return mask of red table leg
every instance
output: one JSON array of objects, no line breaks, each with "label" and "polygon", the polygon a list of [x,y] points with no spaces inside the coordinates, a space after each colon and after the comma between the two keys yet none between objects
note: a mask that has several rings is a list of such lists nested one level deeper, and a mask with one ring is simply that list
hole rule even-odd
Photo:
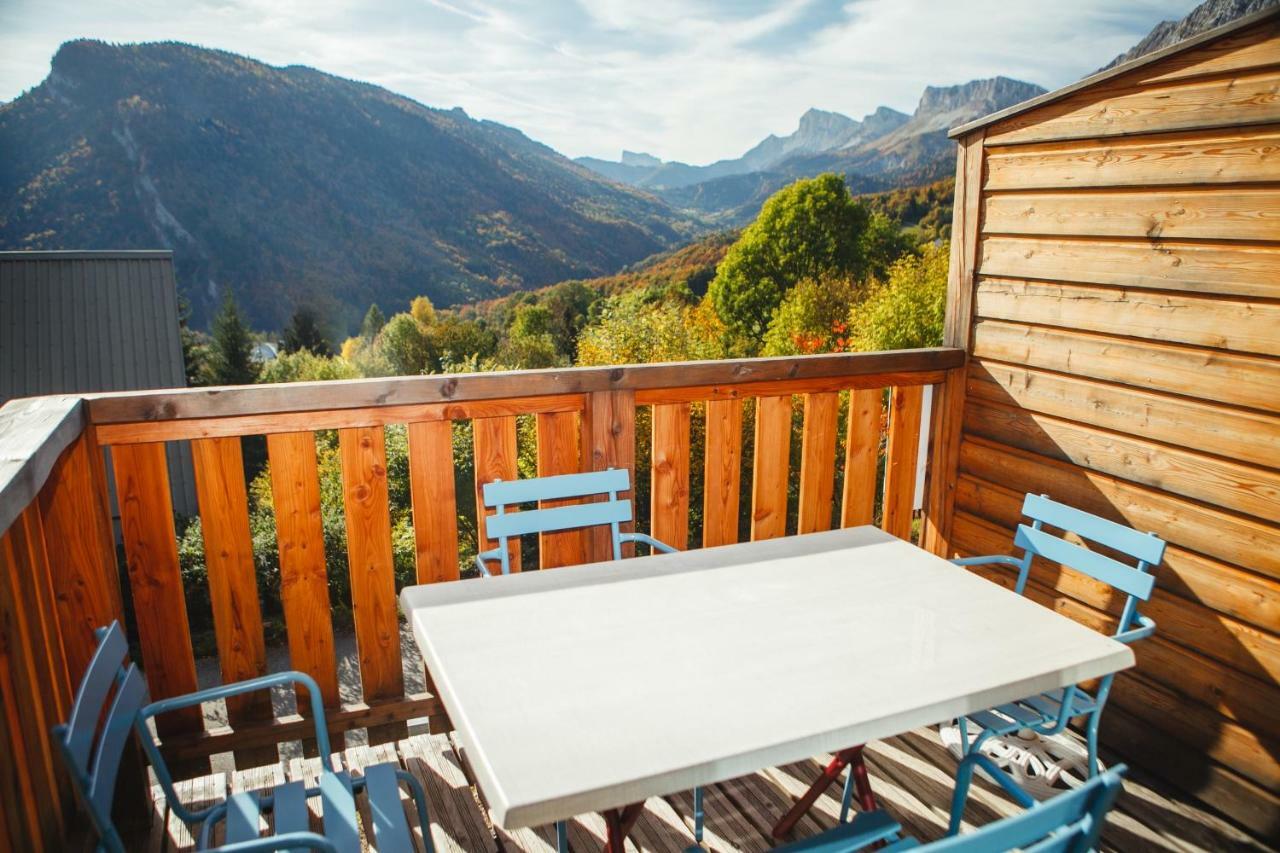
[{"label": "red table leg", "polygon": [[633,827],[644,807],[644,803],[634,803],[622,809],[610,809],[603,813],[607,829],[607,845],[604,853],[623,853],[625,846],[625,839]]},{"label": "red table leg", "polygon": [[838,752],[819,777],[772,829],[774,839],[782,840],[789,835],[798,821],[829,786],[836,780],[847,766],[851,766],[859,808],[865,811],[875,810],[876,804],[862,753],[864,747],[860,745]]}]

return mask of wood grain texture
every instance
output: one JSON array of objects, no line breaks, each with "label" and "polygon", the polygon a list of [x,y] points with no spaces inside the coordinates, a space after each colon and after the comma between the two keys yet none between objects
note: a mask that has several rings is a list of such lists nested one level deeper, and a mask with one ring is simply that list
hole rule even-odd
[{"label": "wood grain texture", "polygon": [[[593,471],[605,470],[611,468],[624,468],[629,471],[631,483],[635,483],[635,456],[636,450],[635,421],[636,394],[630,390],[594,392],[588,398],[581,425],[582,432],[583,464]],[[588,558],[593,561],[612,559],[612,547],[608,528],[598,527],[592,530],[588,540]],[[620,498],[629,499],[634,497],[633,490],[619,494]],[[633,546],[624,546],[624,556],[630,556],[634,551]],[[622,524],[622,530],[634,530],[634,522]]]},{"label": "wood grain texture", "polygon": [[877,481],[878,465],[882,435],[883,389],[864,389],[850,392],[846,439],[846,451],[842,503],[841,526],[848,527],[873,523],[878,485]]},{"label": "wood grain texture", "polygon": [[1155,192],[1149,187],[1063,192],[1036,191],[986,194],[983,204],[983,234],[1002,234],[1117,237],[1144,238],[1155,242],[1164,239],[1194,239],[1280,241],[1280,188],[1267,186],[1220,188],[1198,187]]},{"label": "wood grain texture", "polygon": [[102,454],[89,432],[81,435],[59,458],[39,496],[53,583],[55,607],[70,678],[76,684],[82,677],[97,645],[94,629],[124,618],[120,602],[119,575],[104,478]]},{"label": "wood grain texture", "polygon": [[963,433],[966,375],[964,368],[950,371],[943,384],[934,386],[934,402],[928,427],[925,490],[920,542],[921,547],[939,556],[947,556],[950,549],[950,521],[953,510],[958,467],[959,444]]},{"label": "wood grain texture", "polygon": [[1172,134],[1162,133],[1126,138],[987,148],[986,191],[1010,190],[1059,189],[1070,187],[1155,187],[1171,185],[1200,185],[1273,181],[1280,164],[1280,131],[1273,127],[1235,129],[1222,135],[1207,135],[1203,132]]},{"label": "wood grain texture", "polygon": [[[165,448],[162,443],[115,447],[112,457],[123,540],[141,654],[152,700],[184,694],[197,690],[195,664],[178,557]],[[198,706],[157,718],[160,734],[199,730],[204,725]]]},{"label": "wood grain texture", "polygon": [[47,396],[10,400],[0,407],[0,434],[6,437],[0,452],[0,531],[6,530],[36,497],[63,451],[81,435],[85,426],[85,409],[80,399],[72,396]]},{"label": "wood grain texture", "polygon": [[743,404],[736,400],[713,400],[706,403],[706,445],[704,463],[703,547],[731,544],[738,541],[739,529],[739,511],[741,484]]},{"label": "wood grain texture", "polygon": [[917,387],[893,388],[890,399],[888,438],[886,448],[885,483],[882,529],[905,540],[911,540],[911,528],[923,405],[923,388]]},{"label": "wood grain texture", "polygon": [[657,539],[679,550],[686,550],[688,546],[689,503],[690,433],[691,405],[683,404],[654,405],[652,412],[651,534]]},{"label": "wood grain texture", "polygon": [[[336,661],[324,545],[315,439],[311,432],[273,434],[267,437],[272,492],[277,531],[277,542],[281,571],[281,595],[292,667],[316,679],[326,706],[336,706],[339,700]],[[299,690],[299,706],[305,708],[305,691]]]},{"label": "wood grain texture", "polygon": [[1273,19],[1262,22],[1209,42],[1153,65],[1143,72],[1134,76],[1148,84],[1251,69],[1280,63],[1280,23]]},{"label": "wood grain texture", "polygon": [[983,276],[1030,279],[1250,297],[1280,298],[1280,249],[1265,245],[1228,245],[1212,243],[1162,240],[1154,244],[1145,240],[1106,238],[1074,239],[1009,236],[986,236],[980,241],[980,271]]},{"label": "wood grain texture", "polygon": [[774,538],[786,535],[788,484],[792,418],[792,401],[790,396],[758,397],[756,404],[752,493],[752,512],[751,541]]},{"label": "wood grain texture", "polygon": [[655,405],[698,402],[725,399],[745,400],[763,397],[821,393],[831,393],[854,389],[903,385],[926,385],[941,381],[945,375],[945,369],[901,371],[858,375],[844,377],[840,376],[733,384],[646,389],[636,392],[636,405]]},{"label": "wood grain texture", "polygon": [[458,559],[458,523],[451,421],[423,421],[407,424],[410,485],[415,541],[416,577],[419,584],[456,580],[460,575]]},{"label": "wood grain texture", "polygon": [[[974,355],[979,358],[1016,364],[1192,397],[1209,397],[1219,402],[1280,413],[1280,394],[1275,393],[1280,381],[1280,360],[1268,357],[1144,340],[1133,340],[1108,335],[997,320],[979,320],[974,329]],[[1100,310],[1094,324],[1136,331],[1113,320],[1103,320],[1107,312]],[[1237,325],[1248,315],[1237,315]]]},{"label": "wood grain texture", "polygon": [[[476,515],[481,550],[490,550],[497,547],[497,541],[489,538],[486,531],[485,519],[495,511],[484,506],[483,491],[484,484],[500,479],[506,481],[518,479],[516,420],[512,415],[502,417],[477,419],[472,422],[473,427]],[[508,543],[510,571],[518,572],[521,568],[520,543],[518,539],[511,539]]]},{"label": "wood grain texture", "polygon": [[[539,477],[576,473],[582,471],[582,461],[579,446],[581,429],[577,412],[539,414],[536,421],[537,439],[537,469]],[[587,531],[577,529],[539,535],[540,568],[553,568],[584,563],[587,558]],[[540,501],[539,506],[545,508],[573,504],[574,500]]]},{"label": "wood grain texture", "polygon": [[996,123],[987,128],[987,139],[999,145],[1051,140],[1125,135],[1164,131],[1223,128],[1280,122],[1280,73],[1271,67],[1159,85],[1119,81],[1092,87],[1055,103]]},{"label": "wood grain texture", "polygon": [[[245,680],[266,674],[266,654],[249,519],[240,440],[234,437],[193,441],[191,447],[211,601],[223,684]],[[228,717],[232,725],[270,716],[270,698],[266,691],[227,699]]]},{"label": "wood grain texture", "polygon": [[1280,417],[1085,379],[1004,364],[975,360],[970,367],[967,394],[985,401],[1027,408],[1038,412],[1118,431],[1137,433],[1147,438],[1268,467],[1280,459]]},{"label": "wood grain texture", "polygon": [[[366,703],[403,696],[404,688],[389,510],[384,431],[382,427],[339,430],[339,439],[353,610],[363,696]],[[377,742],[403,735],[404,725],[370,728],[370,740]]]},{"label": "wood grain texture", "polygon": [[839,395],[835,393],[807,394],[804,401],[799,502],[798,534],[831,529],[833,514],[835,479],[835,461],[838,432]]},{"label": "wood grain texture", "polygon": [[980,130],[963,138],[958,146],[955,198],[948,283],[947,307],[944,328],[944,340],[948,345],[967,350],[969,346],[973,301],[974,278],[980,257],[979,235],[981,231],[981,186],[985,163],[985,131]]}]

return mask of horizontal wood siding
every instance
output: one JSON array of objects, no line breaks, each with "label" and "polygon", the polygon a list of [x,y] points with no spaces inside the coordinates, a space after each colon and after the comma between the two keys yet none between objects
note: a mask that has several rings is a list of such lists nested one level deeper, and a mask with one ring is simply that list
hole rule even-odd
[{"label": "horizontal wood siding", "polygon": [[[1111,703],[1119,724],[1103,723],[1103,737],[1126,758],[1183,785],[1255,833],[1273,839],[1280,831],[1280,716],[1273,711],[1280,703],[1280,16],[998,121],[961,139],[956,239],[973,243],[976,269],[953,274],[948,342],[970,350],[957,448],[958,476],[941,546],[951,554],[1009,553],[1024,494],[1041,493],[1164,538],[1170,544],[1145,611],[1159,624],[1156,636],[1137,645],[1138,668],[1118,679]],[[1122,601],[1108,587],[1058,565],[1036,562],[1028,595],[1088,625],[1110,630]],[[996,582],[1011,583],[1007,570],[993,566],[976,570]],[[983,147],[983,168],[972,168],[974,140]]]}]

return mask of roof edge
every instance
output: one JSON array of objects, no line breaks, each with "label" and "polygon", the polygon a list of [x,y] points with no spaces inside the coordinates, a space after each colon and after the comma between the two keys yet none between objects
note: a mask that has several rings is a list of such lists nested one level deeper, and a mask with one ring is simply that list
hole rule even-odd
[{"label": "roof edge", "polygon": [[996,122],[1031,110],[1064,98],[1091,86],[1106,81],[1234,32],[1280,16],[1280,4],[1242,17],[1179,42],[1141,56],[1122,64],[1093,74],[1069,85],[1035,97],[953,128],[947,134],[949,138],[954,139]]},{"label": "roof edge", "polygon": [[0,261],[23,260],[31,261],[78,260],[133,260],[172,259],[173,251],[167,250],[8,250],[0,251]]}]

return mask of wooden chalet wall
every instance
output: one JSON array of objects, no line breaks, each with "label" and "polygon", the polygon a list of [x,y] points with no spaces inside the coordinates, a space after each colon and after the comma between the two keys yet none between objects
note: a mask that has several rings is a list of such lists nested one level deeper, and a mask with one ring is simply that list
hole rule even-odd
[{"label": "wooden chalet wall", "polygon": [[[946,387],[934,420],[934,467],[955,477],[934,494],[925,540],[937,550],[962,555],[1008,553],[1024,493],[1040,493],[1166,538],[1170,548],[1146,612],[1159,623],[1156,638],[1137,644],[1138,667],[1119,679],[1103,722],[1103,742],[1132,762],[1179,785],[1264,838],[1280,835],[1280,344],[1280,8],[1040,100],[1034,105],[960,129],[947,343],[971,353],[967,377]],[[1034,572],[1031,596],[1088,624],[1107,625],[1120,604],[1103,586],[1055,565],[1042,564]],[[982,572],[1008,584],[1004,568]]]}]

